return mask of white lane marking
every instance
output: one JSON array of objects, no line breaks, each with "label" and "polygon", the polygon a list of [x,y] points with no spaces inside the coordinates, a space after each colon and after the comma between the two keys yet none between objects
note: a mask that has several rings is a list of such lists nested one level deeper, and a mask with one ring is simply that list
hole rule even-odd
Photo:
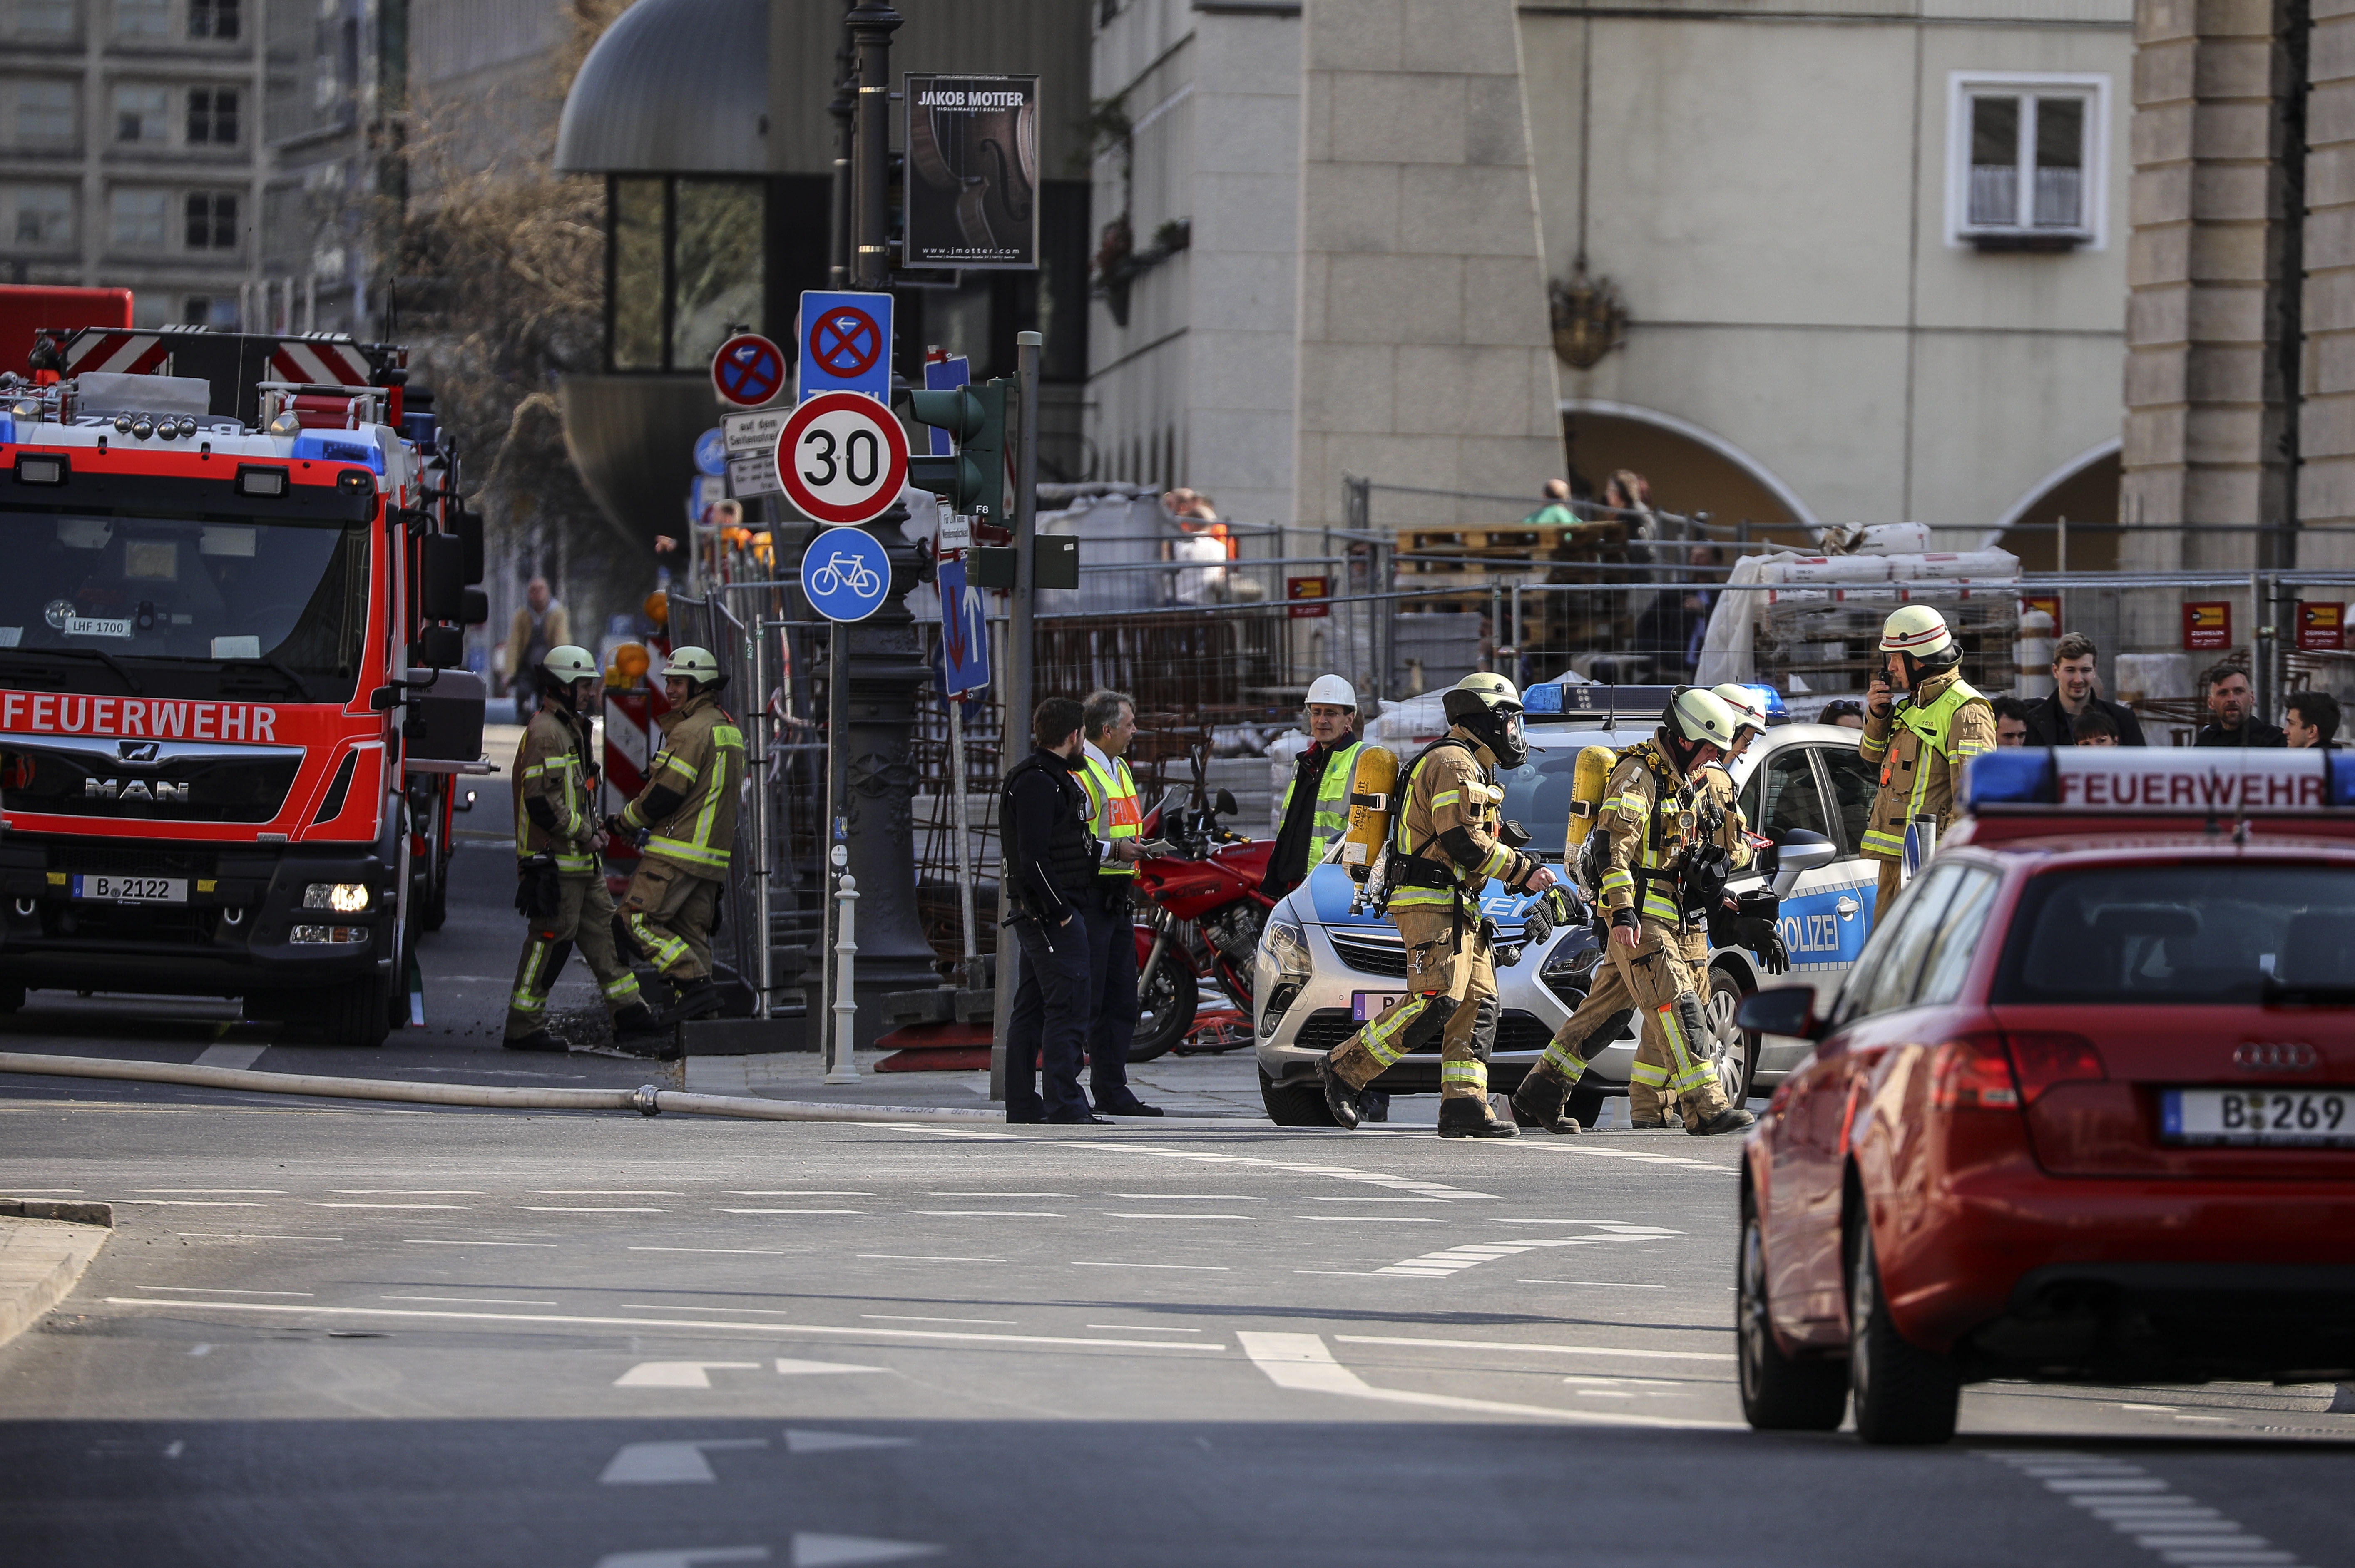
[{"label": "white lane marking", "polygon": [[835,1208],[732,1207],[718,1209],[719,1212],[741,1215],[852,1215],[864,1213],[864,1211]]},{"label": "white lane marking", "polygon": [[133,1199],[127,1202],[145,1206],[188,1207],[266,1207],[263,1203],[242,1200],[202,1200]]},{"label": "white lane marking", "polygon": [[329,1189],[332,1194],[339,1196],[430,1197],[485,1195],[479,1189]]},{"label": "white lane marking", "polygon": [[1280,1388],[1487,1414],[1511,1414],[1578,1424],[1636,1425],[1689,1430],[1735,1430],[1741,1424],[1631,1416],[1605,1416],[1591,1413],[1418,1392],[1376,1388],[1337,1361],[1320,1336],[1316,1335],[1242,1331],[1237,1337],[1247,1356]]},{"label": "white lane marking", "polygon": [[261,1233],[213,1232],[174,1232],[177,1236],[195,1239],[285,1240],[327,1242],[342,1242],[344,1238],[337,1236],[325,1236]]},{"label": "white lane marking", "polygon": [[861,1260],[879,1261],[968,1262],[988,1264],[1002,1264],[1007,1261],[1002,1258],[979,1256],[943,1256],[904,1254],[855,1254]]},{"label": "white lane marking", "polygon": [[889,1371],[887,1368],[780,1358],[774,1359],[774,1369],[779,1375],[821,1375],[834,1373],[881,1373]]},{"label": "white lane marking", "polygon": [[319,1201],[314,1206],[330,1209],[374,1211],[470,1211],[473,1206],[427,1202]]},{"label": "white lane marking", "polygon": [[1437,1198],[1415,1195],[1403,1195],[1391,1197],[1340,1196],[1313,1196],[1310,1200],[1330,1203],[1441,1203],[1447,1200]]},{"label": "white lane marking", "polygon": [[1243,1214],[1195,1211],[1165,1212],[1161,1211],[1103,1211],[1108,1217],[1156,1220],[1201,1221],[1251,1221],[1254,1217]]},{"label": "white lane marking", "polygon": [[265,1044],[239,1044],[223,1042],[210,1045],[194,1060],[193,1065],[210,1067],[223,1067],[240,1070],[250,1068],[269,1047]]},{"label": "white lane marking", "polygon": [[143,1290],[178,1290],[195,1294],[216,1294],[243,1296],[266,1296],[309,1298],[314,1297],[314,1293],[248,1289],[229,1287],[200,1287],[142,1284],[134,1287]]},{"label": "white lane marking", "polygon": [[559,1243],[510,1241],[466,1240],[404,1238],[404,1244],[466,1246],[556,1248]]},{"label": "white lane marking", "polygon": [[[716,1312],[750,1315],[787,1316],[792,1315],[783,1309],[762,1309],[698,1305],[691,1309],[700,1312]],[[623,1302],[619,1304],[623,1307],[666,1311],[681,1309],[674,1304],[637,1303]]]},{"label": "white lane marking", "polygon": [[517,1206],[527,1212],[593,1213],[662,1213],[669,1211],[657,1207],[628,1206]]},{"label": "white lane marking", "polygon": [[706,1568],[709,1565],[743,1563],[765,1563],[771,1559],[767,1547],[756,1545],[741,1547],[672,1549],[606,1554],[599,1559],[595,1568]]},{"label": "white lane marking", "polygon": [[474,1305],[506,1305],[553,1306],[558,1305],[557,1301],[524,1298],[485,1298],[406,1295],[383,1295],[378,1299],[389,1301]]},{"label": "white lane marking", "polygon": [[998,1200],[1064,1198],[1071,1195],[1061,1192],[1038,1191],[1007,1192],[978,1191],[926,1191],[922,1195],[937,1198],[979,1199]]},{"label": "white lane marking", "polygon": [[1197,1328],[1185,1328],[1130,1325],[1085,1324],[1085,1328],[1113,1331],[1136,1331],[1198,1334],[1205,1331]]},{"label": "white lane marking", "polygon": [[77,1194],[84,1189],[43,1189],[12,1188],[11,1194],[15,1196],[51,1196]]},{"label": "white lane marking", "polygon": [[637,1363],[615,1380],[613,1386],[708,1389],[712,1386],[709,1374],[711,1370],[757,1370],[761,1364],[756,1361],[656,1360]]},{"label": "white lane marking", "polygon": [[1519,1279],[1514,1283],[1531,1285],[1556,1285],[1568,1287],[1665,1289],[1669,1287],[1664,1285],[1569,1280]]},{"label": "white lane marking", "polygon": [[964,1210],[937,1211],[918,1210],[913,1212],[932,1217],[1011,1217],[1061,1218],[1066,1216],[1057,1212]]},{"label": "white lane marking", "polygon": [[1018,1320],[978,1319],[961,1317],[914,1315],[861,1314],[862,1319],[892,1321],[926,1322],[989,1326],[1018,1326]]},{"label": "white lane marking", "polygon": [[685,1196],[682,1191],[667,1189],[535,1189],[536,1195],[557,1196]]},{"label": "white lane marking", "polygon": [[1421,1277],[1444,1277],[1484,1263],[1532,1251],[1619,1242],[1648,1242],[1680,1235],[1684,1232],[1663,1228],[1601,1221],[1585,1222],[1604,1229],[1602,1234],[1587,1237],[1509,1240],[1460,1244],[1389,1264],[1376,1272]]},{"label": "white lane marking", "polygon": [[1073,1260],[1069,1266],[1159,1269],[1206,1272],[1231,1272],[1229,1265],[1192,1265],[1169,1264],[1103,1262]]},{"label": "white lane marking", "polygon": [[1738,1174],[1738,1165],[1724,1165],[1677,1156],[1663,1155],[1646,1151],[1586,1147],[1582,1143],[1561,1144],[1532,1145],[1536,1147],[1551,1147],[1558,1152],[1599,1157],[1629,1159],[1642,1162],[1732,1174]]},{"label": "white lane marking", "polygon": [[214,1347],[208,1343],[199,1343],[191,1347],[186,1355],[194,1358],[199,1358],[209,1355]]},{"label": "white lane marking", "polygon": [[211,1195],[215,1196],[256,1195],[286,1195],[286,1189],[191,1189],[167,1188],[164,1189],[135,1189],[136,1192],[169,1195]]},{"label": "white lane marking", "polygon": [[2137,1466],[2102,1455],[2044,1451],[2027,1453],[1979,1450],[1980,1456],[2010,1467],[2168,1562],[2190,1567],[2199,1564],[2302,1568],[2298,1556],[2244,1529],[2215,1509],[2202,1506]]},{"label": "white lane marking", "polygon": [[1230,1201],[1265,1201],[1265,1198],[1238,1194],[1154,1193],[1137,1192],[1114,1192],[1108,1195],[1117,1199],[1162,1201],[1185,1200]]},{"label": "white lane marking", "polygon": [[1414,1223],[1446,1223],[1441,1217],[1412,1215],[1360,1214],[1293,1215],[1295,1220],[1307,1221],[1327,1222]]},{"label": "white lane marking", "polygon": [[1223,1352],[1222,1346],[1063,1337],[982,1335],[951,1331],[806,1325],[734,1324],[697,1320],[551,1314],[503,1314],[347,1307],[316,1307],[238,1302],[206,1303],[141,1297],[108,1297],[104,1304],[404,1318],[574,1325],[594,1327],[666,1328],[821,1336],[936,1339],[963,1342],[1047,1345]]},{"label": "white lane marking", "polygon": [[738,1189],[732,1195],[742,1196],[788,1196],[805,1197],[826,1196],[854,1196],[871,1197],[873,1192],[845,1189]]},{"label": "white lane marking", "polygon": [[753,1255],[792,1255],[797,1249],[715,1248],[697,1248],[646,1245],[634,1245],[626,1249],[634,1252],[745,1254]]},{"label": "white lane marking", "polygon": [[1329,1165],[1282,1160],[1146,1144],[1036,1137],[929,1124],[877,1123],[861,1125],[972,1141],[1024,1142],[1060,1151],[1103,1152],[1202,1163],[1241,1166],[1321,1177],[1444,1197],[1499,1200],[1499,1195],[1452,1187],[1445,1184]]},{"label": "white lane marking", "polygon": [[869,1538],[795,1532],[792,1541],[791,1568],[861,1568],[865,1565],[904,1561],[937,1554],[943,1549],[936,1545]]},{"label": "white lane marking", "polygon": [[787,1429],[783,1434],[788,1453],[795,1454],[836,1452],[913,1445],[915,1439],[799,1429]]},{"label": "white lane marking", "polygon": [[739,1438],[628,1443],[618,1450],[598,1478],[601,1485],[644,1485],[715,1483],[719,1477],[705,1456],[710,1450],[766,1449],[766,1439]]},{"label": "white lane marking", "polygon": [[1700,1352],[1574,1345],[1554,1345],[1497,1341],[1335,1335],[1337,1342],[1440,1349],[1497,1349],[1538,1354],[1573,1354],[1640,1359],[1731,1362],[1736,1360],[1734,1353]]}]

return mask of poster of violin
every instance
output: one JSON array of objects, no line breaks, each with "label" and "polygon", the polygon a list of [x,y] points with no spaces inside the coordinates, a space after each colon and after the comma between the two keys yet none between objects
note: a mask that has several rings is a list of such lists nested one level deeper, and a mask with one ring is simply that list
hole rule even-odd
[{"label": "poster of violin", "polygon": [[1037,269],[1039,262],[1038,76],[1032,75],[960,76],[910,73],[902,80],[907,114],[905,247],[900,264],[908,268]]}]

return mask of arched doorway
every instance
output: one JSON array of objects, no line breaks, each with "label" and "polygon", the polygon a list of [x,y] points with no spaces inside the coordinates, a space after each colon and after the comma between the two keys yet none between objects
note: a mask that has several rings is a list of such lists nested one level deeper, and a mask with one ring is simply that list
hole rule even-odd
[{"label": "arched doorway", "polygon": [[2120,443],[2114,438],[2075,456],[2042,479],[1995,526],[1994,537],[2002,548],[2019,556],[2026,571],[2051,571],[2061,568],[2059,523],[2068,521],[2066,568],[2073,571],[2105,571],[2115,569],[2119,554]]},{"label": "arched doorway", "polygon": [[1751,537],[1805,548],[1814,542],[1806,530],[1817,521],[1800,498],[1762,464],[1731,443],[1687,421],[1633,406],[1587,400],[1565,400],[1562,408],[1564,435],[1573,483],[1591,485],[1598,495],[1608,476],[1622,468],[1635,471],[1648,479],[1654,506],[1684,516],[1707,511],[1713,523],[1733,529],[1749,523]]}]

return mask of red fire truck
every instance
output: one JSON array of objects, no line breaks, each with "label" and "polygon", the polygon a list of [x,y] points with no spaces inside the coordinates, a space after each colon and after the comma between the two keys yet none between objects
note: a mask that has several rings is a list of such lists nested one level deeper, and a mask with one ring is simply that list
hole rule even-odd
[{"label": "red fire truck", "polygon": [[336,1044],[376,1045],[410,1015],[414,943],[442,921],[457,778],[482,772],[483,682],[462,668],[464,624],[484,621],[481,520],[460,503],[454,454],[439,450],[432,412],[405,409],[406,352],[327,334],[295,337],[88,326],[41,333],[27,371],[0,380],[0,1010],[14,1010],[32,987],[241,997],[247,1013]]}]

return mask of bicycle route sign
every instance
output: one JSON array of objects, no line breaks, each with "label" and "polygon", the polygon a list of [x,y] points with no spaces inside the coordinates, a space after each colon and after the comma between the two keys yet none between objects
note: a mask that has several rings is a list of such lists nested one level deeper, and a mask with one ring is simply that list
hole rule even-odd
[{"label": "bicycle route sign", "polygon": [[882,543],[873,536],[857,528],[840,527],[821,529],[805,549],[801,581],[805,596],[821,615],[835,622],[858,622],[868,617],[882,605],[890,581],[890,569]]},{"label": "bicycle route sign", "polygon": [[787,370],[783,350],[768,338],[753,334],[739,334],[724,342],[712,359],[711,375],[715,389],[722,399],[737,407],[752,408],[771,401],[783,389]]},{"label": "bicycle route sign", "polygon": [[802,400],[829,392],[852,391],[888,402],[891,395],[891,347],[893,329],[893,297],[889,293],[804,291],[798,320],[801,333],[798,392]]},{"label": "bicycle route sign", "polygon": [[906,434],[896,416],[880,401],[858,392],[827,392],[799,404],[778,434],[774,453],[777,475],[785,495],[806,517],[826,525],[856,525],[879,517],[897,502],[907,482],[910,452]]}]

